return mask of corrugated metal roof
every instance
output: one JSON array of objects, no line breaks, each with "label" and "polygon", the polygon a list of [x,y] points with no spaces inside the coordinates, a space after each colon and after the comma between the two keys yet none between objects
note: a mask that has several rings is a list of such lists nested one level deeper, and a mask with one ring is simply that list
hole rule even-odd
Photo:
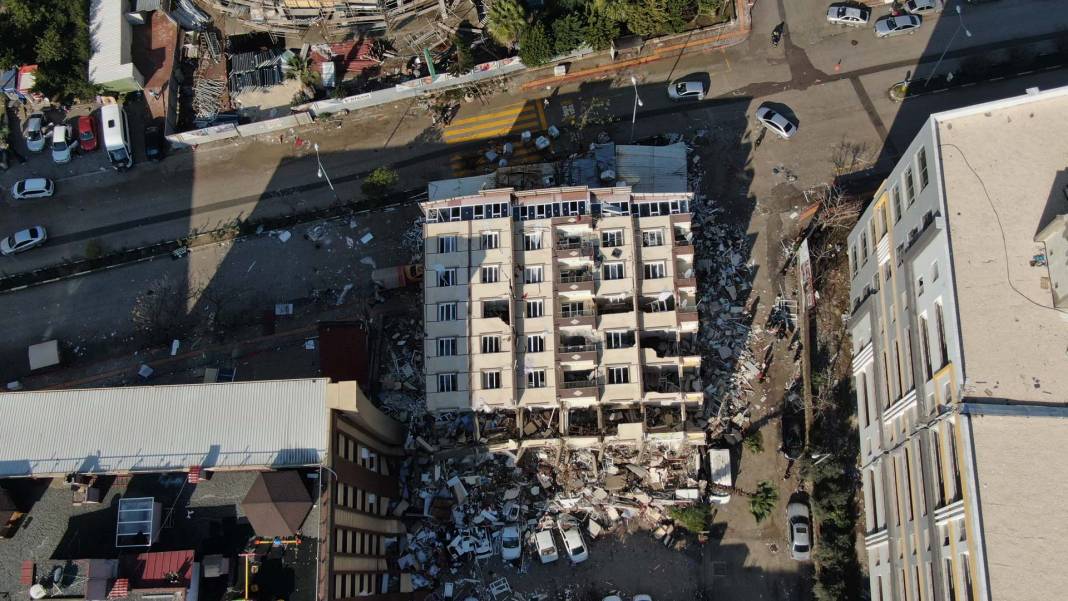
[{"label": "corrugated metal roof", "polygon": [[0,477],[103,472],[180,470],[197,464],[206,467],[287,467],[319,464],[325,455],[327,378],[234,383],[20,392],[0,394],[0,422],[6,425],[0,449]]},{"label": "corrugated metal roof", "polygon": [[634,193],[657,193],[688,192],[687,173],[687,150],[685,144],[680,142],[664,146],[616,145],[616,170],[617,186],[626,181]]}]

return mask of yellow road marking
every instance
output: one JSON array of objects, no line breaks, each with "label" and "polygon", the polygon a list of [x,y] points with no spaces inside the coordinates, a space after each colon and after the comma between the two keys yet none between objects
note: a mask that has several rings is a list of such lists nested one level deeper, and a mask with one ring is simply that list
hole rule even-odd
[{"label": "yellow road marking", "polygon": [[480,121],[490,117],[500,116],[517,112],[528,102],[525,101],[513,104],[502,110],[492,113],[481,114],[476,116],[458,119],[454,119],[451,123],[451,125],[456,125]]},{"label": "yellow road marking", "polygon": [[728,58],[724,48],[721,48],[721,53],[724,60],[726,64],[728,73],[729,72],[733,70],[732,69]]},{"label": "yellow road marking", "polygon": [[508,124],[503,126],[498,126],[492,129],[478,130],[457,135],[447,133],[443,136],[446,142],[453,143],[483,139],[498,137],[506,135],[511,132],[526,128],[537,124],[536,120],[532,118],[530,120]]},{"label": "yellow road marking", "polygon": [[528,123],[537,124],[537,117],[535,114],[520,114],[489,121],[487,121],[458,128],[452,128],[451,126],[444,131],[443,135],[447,138],[451,136],[462,135],[477,131],[489,129],[497,129],[503,127],[511,127],[519,123]]},{"label": "yellow road marking", "polygon": [[540,129],[546,129],[548,124],[543,107],[543,102],[537,102],[536,105],[537,111],[540,127]]}]

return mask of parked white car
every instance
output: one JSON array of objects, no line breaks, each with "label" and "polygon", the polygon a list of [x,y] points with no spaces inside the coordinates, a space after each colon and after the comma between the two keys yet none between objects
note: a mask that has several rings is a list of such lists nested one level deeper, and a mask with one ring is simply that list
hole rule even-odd
[{"label": "parked white car", "polygon": [[541,563],[545,564],[557,561],[559,557],[557,549],[550,529],[546,528],[537,532],[534,539],[535,543]]},{"label": "parked white car", "polygon": [[874,29],[876,37],[883,38],[915,33],[922,23],[922,19],[918,16],[914,15],[899,15],[897,16],[887,16],[876,21]]},{"label": "parked white car", "polygon": [[30,152],[41,152],[45,147],[46,143],[45,134],[46,121],[43,113],[35,112],[30,115],[24,131],[27,147]]},{"label": "parked white car", "polygon": [[698,81],[677,81],[670,84],[667,89],[669,97],[673,100],[702,100],[705,95],[704,85]]},{"label": "parked white car", "polygon": [[49,197],[54,194],[54,184],[51,179],[43,178],[29,178],[20,180],[13,185],[11,189],[11,194],[13,199],[29,199]]},{"label": "parked white car", "polygon": [[47,232],[43,226],[34,226],[29,228],[19,231],[7,237],[0,241],[0,254],[7,256],[22,252],[33,248],[39,246],[45,242],[47,238]]},{"label": "parked white car", "polygon": [[810,513],[808,508],[804,503],[795,502],[789,504],[787,508],[788,533],[790,544],[790,554],[793,559],[799,561],[808,561],[811,556],[811,532]]},{"label": "parked white car", "polygon": [[828,8],[827,18],[828,22],[835,24],[857,26],[866,25],[870,17],[871,11],[868,7],[860,7],[845,5],[833,5]]},{"label": "parked white car", "polygon": [[921,15],[938,11],[938,5],[937,0],[907,0],[904,4],[904,9],[911,14],[917,14]]},{"label": "parked white car", "polygon": [[507,526],[502,530],[501,547],[501,552],[502,558],[506,561],[512,561],[520,558],[521,554],[521,534],[518,526]]},{"label": "parked white car", "polygon": [[54,127],[52,134],[52,155],[54,163],[59,164],[64,164],[70,162],[72,155],[72,142],[70,128],[65,125],[58,125]]},{"label": "parked white car", "polygon": [[760,106],[756,112],[756,117],[764,127],[784,139],[788,139],[792,137],[796,134],[798,128],[797,124],[789,119],[785,116],[766,106]]},{"label": "parked white car", "polygon": [[580,525],[576,519],[569,515],[563,514],[558,518],[557,529],[566,551],[570,559],[574,563],[580,563],[588,559],[588,552],[580,531]]}]

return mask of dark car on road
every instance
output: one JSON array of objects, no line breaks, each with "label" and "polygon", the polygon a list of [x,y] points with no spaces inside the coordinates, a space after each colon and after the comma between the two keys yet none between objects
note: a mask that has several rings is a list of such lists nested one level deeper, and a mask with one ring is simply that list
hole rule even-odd
[{"label": "dark car on road", "polygon": [[803,402],[800,395],[791,391],[783,401],[783,408],[781,420],[782,450],[787,459],[796,460],[800,458],[804,451],[805,443],[805,419]]},{"label": "dark car on road", "polygon": [[159,161],[164,158],[166,151],[166,142],[161,130],[158,126],[150,125],[144,129],[144,146],[146,158],[155,161]]}]

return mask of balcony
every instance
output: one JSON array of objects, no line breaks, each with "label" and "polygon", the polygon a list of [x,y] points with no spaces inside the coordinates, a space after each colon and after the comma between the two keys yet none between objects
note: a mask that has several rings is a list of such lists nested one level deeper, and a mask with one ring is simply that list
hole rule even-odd
[{"label": "balcony", "polygon": [[576,236],[568,236],[564,237],[558,237],[554,246],[554,255],[558,258],[593,258],[598,248],[598,240],[592,237]]},{"label": "balcony", "polygon": [[596,312],[593,305],[584,303],[563,303],[558,307],[554,321],[556,327],[583,326],[594,327],[596,319]]},{"label": "balcony", "polygon": [[557,280],[560,290],[570,292],[587,291],[592,294],[594,290],[596,279],[596,272],[591,269],[561,269]]},{"label": "balcony", "polygon": [[566,371],[562,369],[559,373],[558,396],[561,401],[582,398],[596,398],[600,389],[600,383],[598,379],[593,376],[593,369],[588,370]]},{"label": "balcony", "polygon": [[581,337],[562,337],[557,348],[557,359],[562,362],[577,362],[590,361],[595,362],[597,358],[598,346],[593,340]]},{"label": "balcony", "polygon": [[696,282],[694,266],[692,261],[675,260],[675,271],[674,276],[676,287],[687,287],[691,288],[696,287]]}]

